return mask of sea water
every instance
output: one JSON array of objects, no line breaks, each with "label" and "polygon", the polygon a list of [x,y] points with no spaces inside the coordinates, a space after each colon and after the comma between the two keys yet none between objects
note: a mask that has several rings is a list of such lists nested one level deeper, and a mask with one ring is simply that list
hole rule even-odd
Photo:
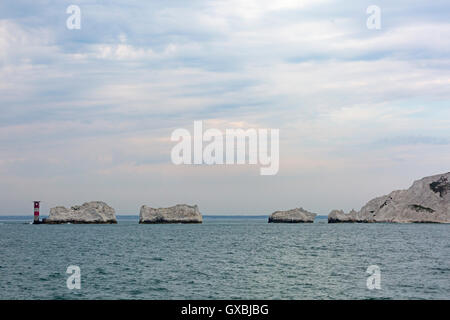
[{"label": "sea water", "polygon": [[[138,225],[136,216],[126,219],[120,219],[117,225],[32,225],[16,219],[0,219],[0,299],[450,299],[450,225],[434,224],[328,224],[326,219],[316,219],[315,223],[297,224],[267,224],[267,217],[248,218],[226,217],[204,217],[204,224]],[[71,275],[66,273],[68,266],[79,266],[81,288],[70,290],[66,281]],[[379,266],[380,289],[369,289],[367,279],[372,275],[366,272],[369,266]]]}]

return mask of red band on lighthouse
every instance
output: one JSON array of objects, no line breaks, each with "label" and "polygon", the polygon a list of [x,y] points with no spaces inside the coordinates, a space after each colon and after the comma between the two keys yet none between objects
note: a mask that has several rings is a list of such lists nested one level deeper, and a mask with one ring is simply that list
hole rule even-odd
[{"label": "red band on lighthouse", "polygon": [[40,201],[34,201],[34,220],[35,222],[39,220],[39,213],[40,205]]}]

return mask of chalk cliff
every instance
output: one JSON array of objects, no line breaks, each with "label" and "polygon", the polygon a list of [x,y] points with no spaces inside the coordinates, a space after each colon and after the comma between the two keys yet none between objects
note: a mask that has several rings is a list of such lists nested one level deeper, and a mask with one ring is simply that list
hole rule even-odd
[{"label": "chalk cliff", "polygon": [[349,222],[386,222],[409,223],[450,223],[450,173],[447,173],[428,177],[415,181],[409,189],[393,191],[388,195],[378,197],[368,202],[359,212],[353,211],[347,214],[342,211],[334,210],[328,215],[328,223]]},{"label": "chalk cliff", "polygon": [[43,219],[42,223],[51,224],[73,223],[74,224],[108,224],[117,223],[115,214],[115,210],[102,201],[93,201],[79,205],[73,206],[69,209],[62,206],[58,206],[50,209],[49,218]]},{"label": "chalk cliff", "polygon": [[141,206],[140,211],[139,223],[147,224],[164,223],[202,223],[202,216],[199,210],[197,205],[191,206],[183,204],[179,204],[174,206],[166,208],[152,208],[145,205]]},{"label": "chalk cliff", "polygon": [[269,223],[310,223],[314,222],[316,214],[307,211],[302,208],[298,208],[285,211],[277,211],[271,214],[268,220]]}]

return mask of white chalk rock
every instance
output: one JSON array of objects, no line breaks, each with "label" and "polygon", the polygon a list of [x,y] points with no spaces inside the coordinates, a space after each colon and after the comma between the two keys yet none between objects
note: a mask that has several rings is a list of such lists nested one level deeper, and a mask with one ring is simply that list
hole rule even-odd
[{"label": "white chalk rock", "polygon": [[285,211],[277,211],[271,214],[268,220],[269,223],[311,223],[315,220],[316,214],[307,211],[302,208],[298,208]]},{"label": "white chalk rock", "polygon": [[358,212],[354,211],[348,214],[344,214],[344,212],[335,210],[330,213],[328,217],[328,222],[332,223],[341,222],[385,222],[408,223],[450,223],[450,173],[447,173],[428,177],[415,181],[409,189],[393,191],[388,195],[378,197],[370,201]]},{"label": "white chalk rock", "polygon": [[43,219],[43,223],[50,224],[72,223],[75,224],[86,224],[90,223],[97,224],[106,224],[117,223],[114,209],[103,202],[99,201],[94,201],[88,202],[80,206],[79,205],[73,206],[69,209],[62,206],[58,206],[50,209],[49,218]]},{"label": "white chalk rock", "polygon": [[339,222],[356,222],[356,216],[357,212],[353,210],[351,212],[347,213],[346,213],[342,210],[334,210],[329,214],[328,218],[328,222],[330,223]]},{"label": "white chalk rock", "polygon": [[139,223],[147,224],[166,223],[202,223],[202,216],[199,210],[197,205],[191,206],[184,204],[179,204],[174,206],[166,208],[152,208],[145,205],[141,206],[140,211]]}]

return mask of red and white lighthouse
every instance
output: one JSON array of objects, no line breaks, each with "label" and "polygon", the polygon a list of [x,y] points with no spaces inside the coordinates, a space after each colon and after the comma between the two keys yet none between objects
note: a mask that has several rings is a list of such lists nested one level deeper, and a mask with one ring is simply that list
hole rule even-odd
[{"label": "red and white lighthouse", "polygon": [[40,205],[40,201],[34,201],[34,223],[39,223],[39,215]]}]

